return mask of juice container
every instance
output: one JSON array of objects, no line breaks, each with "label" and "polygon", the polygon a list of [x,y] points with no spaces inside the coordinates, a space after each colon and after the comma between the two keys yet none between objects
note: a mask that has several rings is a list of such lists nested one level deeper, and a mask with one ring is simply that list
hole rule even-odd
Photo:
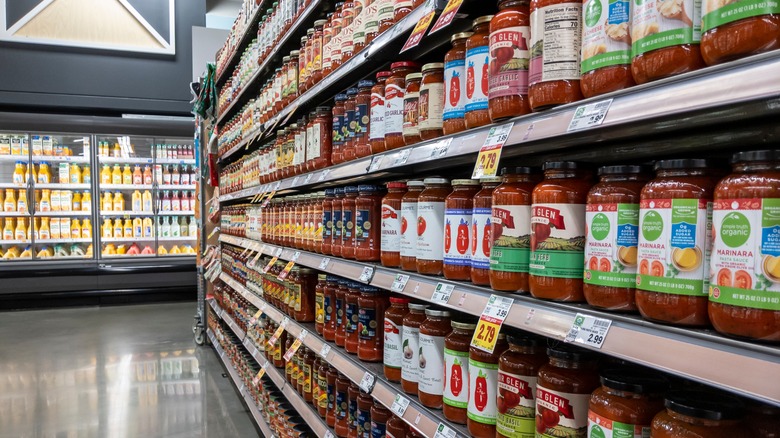
[{"label": "juice container", "polygon": [[81,237],[81,228],[82,228],[79,220],[74,218],[71,222],[70,227],[70,238],[75,239],[80,239]]},{"label": "juice container", "polygon": [[86,167],[85,165],[81,171],[82,178],[82,183],[85,184],[90,184],[91,182],[91,171],[89,166],[87,165]]},{"label": "juice container", "polygon": [[3,240],[14,240],[14,226],[13,228],[14,223],[12,218],[9,218],[5,219],[5,224],[3,230]]},{"label": "juice container", "polygon": [[122,174],[122,184],[130,185],[133,184],[133,174],[131,170],[129,165],[125,165]]},{"label": "juice container", "polygon": [[119,158],[122,156],[122,151],[120,146],[119,143],[115,143],[112,150],[112,157]]},{"label": "juice container", "polygon": [[43,155],[43,150],[42,137],[38,135],[33,135],[32,138],[32,147],[33,155],[38,156]]},{"label": "juice container", "polygon": [[[0,206],[4,205],[4,193],[1,189],[0,192]],[[0,257],[1,259],[1,255]]]},{"label": "juice container", "polygon": [[10,155],[11,153],[11,149],[10,138],[9,136],[4,134],[3,136],[0,136],[0,155]]},{"label": "juice container", "polygon": [[14,155],[27,155],[27,153],[23,153],[22,148],[21,141],[22,141],[19,137],[13,136],[12,136],[10,140],[11,144],[11,154]]},{"label": "juice container", "polygon": [[179,222],[180,234],[183,237],[188,237],[189,235],[189,228],[186,221],[186,217],[182,216],[179,218]]},{"label": "juice container", "polygon": [[69,183],[70,179],[70,166],[66,163],[59,163],[58,170],[58,180],[60,184],[65,184]]},{"label": "juice container", "polygon": [[181,202],[178,191],[173,191],[173,193],[171,199],[171,211],[181,211]]},{"label": "juice container", "polygon": [[42,136],[43,155],[51,156],[54,155],[54,149],[53,140],[51,136]]},{"label": "juice container", "polygon": [[104,238],[112,238],[113,236],[113,228],[110,219],[104,219],[103,226],[102,224],[101,236]]},{"label": "juice container", "polygon": [[111,179],[112,184],[122,184],[122,172],[120,166],[116,163],[113,167],[111,174],[112,178]]},{"label": "juice container", "polygon": [[71,211],[72,203],[72,191],[68,190],[60,190],[60,211]]},{"label": "juice container", "polygon": [[154,236],[153,231],[154,222],[153,222],[152,218],[148,217],[147,217],[143,219],[143,237],[148,238],[150,238]]},{"label": "juice container", "polygon": [[82,201],[81,203],[82,211],[88,212],[91,211],[91,193],[88,191],[84,191],[82,195]]},{"label": "juice container", "polygon": [[195,217],[190,217],[189,228],[189,236],[192,237],[196,237],[197,235],[197,223],[195,219]]},{"label": "juice container", "polygon": [[101,204],[101,211],[113,211],[113,198],[110,192],[105,192],[102,199]]},{"label": "juice container", "polygon": [[3,208],[4,212],[16,212],[16,204],[15,189],[6,189],[4,202],[4,206]]},{"label": "juice container", "polygon": [[161,218],[160,235],[160,237],[166,238],[171,237],[171,228],[169,220],[169,217],[165,217]]},{"label": "juice container", "polygon": [[153,210],[153,199],[151,191],[147,190],[146,189],[143,193],[142,198],[142,211],[145,212],[152,212]]},{"label": "juice container", "polygon": [[132,174],[132,184],[137,185],[143,184],[143,178],[144,180],[143,174],[139,165],[135,165],[135,167]]},{"label": "juice container", "polygon": [[155,165],[154,168],[154,181],[159,184],[163,184],[163,166],[159,165]]},{"label": "juice container", "polygon": [[70,167],[70,183],[73,184],[81,184],[82,180],[81,169],[77,164],[73,163]]},{"label": "juice container", "polygon": [[28,213],[27,197],[27,193],[26,189],[19,189],[19,194],[16,205],[16,212],[21,213]]},{"label": "juice container", "polygon": [[52,209],[51,202],[50,189],[42,189],[41,199],[39,205],[40,211],[45,212],[50,212]]},{"label": "juice container", "polygon": [[60,218],[51,218],[50,221],[50,230],[51,238],[54,239],[60,239],[61,237],[61,232],[60,225],[61,223]]},{"label": "juice container", "polygon": [[166,255],[169,253],[163,245],[160,245],[158,249],[158,255]]},{"label": "juice container", "polygon": [[74,211],[82,211],[82,197],[80,193],[78,192],[74,192],[72,196],[72,206],[71,210]]},{"label": "juice container", "polygon": [[26,240],[27,230],[24,218],[17,218],[17,222],[14,237],[15,240]]},{"label": "juice container", "polygon": [[170,193],[169,191],[165,191],[162,198],[161,207],[161,211],[171,211],[171,198]]},{"label": "juice container", "polygon": [[13,174],[13,178],[12,180],[14,184],[18,184],[20,185],[25,183],[25,179],[26,167],[23,162],[16,162],[15,169]]},{"label": "juice container", "polygon": [[133,237],[138,238],[144,237],[143,236],[143,220],[139,217],[137,217],[133,219],[132,227],[133,229]]},{"label": "juice container", "polygon": [[125,238],[132,238],[133,236],[133,224],[131,219],[128,218],[124,220],[123,227],[123,234]]},{"label": "juice container", "polygon": [[113,234],[115,238],[119,238],[123,237],[124,232],[122,220],[121,218],[116,218],[113,223]]},{"label": "juice container", "polygon": [[29,181],[30,177],[32,177],[33,181],[37,180],[37,173],[35,169],[34,163],[30,163],[26,168],[24,178],[24,182]]},{"label": "juice container", "polygon": [[39,165],[38,175],[37,182],[43,184],[47,184],[51,183],[52,177],[50,168],[48,162],[41,162]]},{"label": "juice container", "polygon": [[150,168],[147,164],[145,167],[144,165],[143,176],[143,184],[150,185],[154,182],[153,181],[152,173]]},{"label": "juice container", "polygon": [[101,172],[101,184],[111,184],[112,180],[112,174],[110,169],[108,165],[103,165]]},{"label": "juice container", "polygon": [[132,211],[134,212],[138,212],[142,211],[143,202],[142,201],[142,195],[140,191],[139,190],[135,190],[132,195]]},{"label": "juice container", "polygon": [[114,211],[124,211],[125,209],[125,204],[124,197],[121,192],[116,192],[113,199],[113,205]]},{"label": "juice container", "polygon": [[61,238],[64,239],[70,239],[71,237],[71,219],[66,217],[65,218],[61,218],[60,223],[60,230]]},{"label": "juice container", "polygon": [[171,237],[180,237],[181,235],[181,229],[179,225],[178,220],[174,217],[170,226],[170,233]]},{"label": "juice container", "polygon": [[89,219],[85,219],[82,221],[81,236],[84,239],[91,239],[92,237],[92,227],[91,220]]}]

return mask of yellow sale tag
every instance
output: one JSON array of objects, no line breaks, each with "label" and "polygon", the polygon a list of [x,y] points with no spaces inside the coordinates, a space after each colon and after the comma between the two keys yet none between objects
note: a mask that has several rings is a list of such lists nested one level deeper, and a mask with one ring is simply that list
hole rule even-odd
[{"label": "yellow sale tag", "polygon": [[492,353],[495,347],[501,327],[508,314],[513,303],[513,299],[496,295],[491,295],[486,306],[481,315],[471,342],[471,346],[487,352]]},{"label": "yellow sale tag", "polygon": [[453,20],[456,14],[463,2],[463,0],[449,0],[447,4],[443,10],[437,21],[434,25],[429,34],[432,34],[437,31],[450,24]]},{"label": "yellow sale tag", "polygon": [[278,257],[276,256],[275,255],[263,269],[264,274],[265,273],[268,273],[272,266],[278,261]]},{"label": "yellow sale tag", "polygon": [[302,343],[301,339],[296,339],[290,347],[283,357],[285,361],[289,362],[296,353]]},{"label": "yellow sale tag", "polygon": [[272,336],[267,343],[268,346],[272,348],[279,338],[284,330],[284,325],[280,325],[276,330]]},{"label": "yellow sale tag", "polygon": [[277,278],[280,280],[285,280],[289,274],[295,263],[294,261],[289,261],[283,270],[278,276]]},{"label": "yellow sale tag", "polygon": [[503,125],[491,128],[477,158],[472,176],[472,179],[478,179],[484,177],[489,177],[496,176],[502,148],[508,138],[513,126],[513,121]]}]

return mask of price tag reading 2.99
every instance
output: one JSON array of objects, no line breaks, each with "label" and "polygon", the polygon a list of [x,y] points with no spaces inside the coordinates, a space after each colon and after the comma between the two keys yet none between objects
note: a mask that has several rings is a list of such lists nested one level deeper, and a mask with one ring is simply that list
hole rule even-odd
[{"label": "price tag reading 2.99", "polygon": [[508,314],[513,302],[512,298],[503,297],[492,294],[485,308],[482,313],[470,345],[487,352],[492,353],[495,347],[501,327]]}]

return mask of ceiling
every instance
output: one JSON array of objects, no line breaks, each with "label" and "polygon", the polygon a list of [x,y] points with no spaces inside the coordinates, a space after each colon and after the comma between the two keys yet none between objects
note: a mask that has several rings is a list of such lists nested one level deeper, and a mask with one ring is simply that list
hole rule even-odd
[{"label": "ceiling", "polygon": [[206,0],[206,17],[207,27],[212,28],[230,29],[234,20],[242,6],[242,0]]}]

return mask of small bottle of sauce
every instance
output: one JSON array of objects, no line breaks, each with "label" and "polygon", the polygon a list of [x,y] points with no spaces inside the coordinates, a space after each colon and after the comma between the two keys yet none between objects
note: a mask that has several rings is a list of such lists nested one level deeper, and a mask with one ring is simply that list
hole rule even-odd
[{"label": "small bottle of sauce", "polygon": [[465,66],[466,50],[466,40],[474,34],[470,32],[462,32],[452,35],[451,40],[452,47],[446,54],[444,60],[444,90],[443,127],[443,134],[448,135],[460,132],[466,129],[465,121],[466,89],[466,70]]},{"label": "small bottle of sauce", "polygon": [[357,411],[356,416],[357,434],[358,438],[370,438],[371,434],[371,409],[374,403],[374,399],[368,394],[360,391],[357,400]]},{"label": "small bottle of sauce", "polygon": [[418,384],[418,395],[420,403],[424,406],[436,409],[442,409],[445,380],[442,371],[445,366],[444,359],[445,337],[452,331],[449,311],[437,310],[428,308],[425,312],[426,318],[419,328],[419,341],[421,353],[419,359],[420,378]]},{"label": "small bottle of sauce", "polygon": [[404,115],[404,103],[406,83],[406,76],[419,70],[419,64],[415,62],[406,61],[391,63],[392,75],[387,78],[385,88],[385,93],[384,138],[385,150],[391,150],[405,146],[403,133]]},{"label": "small bottle of sauce", "polygon": [[489,68],[488,101],[490,120],[494,122],[529,113],[528,92],[528,68],[530,61],[530,25],[528,0],[500,0],[498,4],[499,12],[491,20],[489,30],[489,47],[490,55]]},{"label": "small bottle of sauce", "polygon": [[473,23],[473,34],[466,40],[466,71],[465,92],[466,96],[465,113],[465,125],[468,130],[491,123],[488,106],[489,78],[489,28],[493,15],[478,17]]},{"label": "small bottle of sauce", "polygon": [[418,122],[420,112],[419,103],[422,74],[417,72],[408,74],[405,79],[405,86],[403,104],[403,136],[404,144],[408,146],[417,143],[421,140],[420,135]]},{"label": "small bottle of sauce", "polygon": [[348,291],[345,297],[345,331],[346,335],[345,342],[345,352],[352,354],[357,354],[358,349],[359,325],[359,313],[358,302],[360,295],[360,283],[350,281],[348,284]]},{"label": "small bottle of sauce", "polygon": [[[647,180],[645,169],[641,166],[627,165],[599,167],[600,182],[591,188],[588,194],[586,210],[586,226],[589,232],[586,238],[585,255],[585,269],[583,290],[586,301],[592,306],[612,311],[636,311],[636,306],[634,297],[636,281],[637,251],[639,228],[639,199],[642,188]],[[619,265],[619,270],[612,269]]]},{"label": "small bottle of sauce", "polygon": [[588,416],[588,435],[596,435],[600,432],[605,436],[616,436],[625,435],[629,433],[644,436],[650,436],[650,426],[654,416],[663,410],[663,395],[668,387],[667,381],[662,377],[654,375],[643,369],[631,368],[606,369],[601,372],[601,387],[593,391],[590,398]]},{"label": "small bottle of sauce", "polygon": [[336,188],[334,191],[334,198],[332,201],[333,233],[331,249],[331,255],[342,257],[342,247],[343,249],[342,238],[344,229],[343,210],[343,201],[345,197],[345,188]]},{"label": "small bottle of sauce", "polygon": [[325,198],[322,204],[322,221],[323,225],[322,246],[322,254],[332,254],[333,235],[334,231],[333,212],[333,202],[335,198],[335,189],[329,188],[325,190]]},{"label": "small bottle of sauce", "polygon": [[381,201],[381,242],[380,246],[381,250],[380,255],[381,264],[386,267],[396,268],[400,267],[400,254],[402,227],[401,208],[402,198],[406,191],[407,186],[405,182],[388,182],[387,187],[388,192]]},{"label": "small bottle of sauce", "polygon": [[445,96],[444,91],[444,63],[429,63],[422,66],[422,77],[420,89],[418,127],[421,139],[424,140],[434,139],[443,135],[443,112]]},{"label": "small bottle of sauce", "polygon": [[393,414],[386,424],[386,433],[387,437],[392,438],[406,438],[409,429],[406,423],[399,417]]},{"label": "small bottle of sauce", "polygon": [[328,384],[327,373],[329,368],[329,364],[326,361],[322,360],[319,365],[317,373],[317,382],[319,387],[318,392],[318,399],[316,403],[317,411],[321,418],[326,419],[328,408]]},{"label": "small bottle of sauce", "polygon": [[384,337],[382,329],[384,326],[384,318],[388,303],[387,299],[377,288],[367,285],[361,285],[358,301],[358,348],[357,352],[359,360],[367,362],[379,362],[383,360],[383,345]]},{"label": "small bottle of sauce", "polygon": [[528,281],[530,246],[532,193],[535,185],[531,167],[517,167],[513,169],[501,168],[502,182],[492,193],[491,234],[492,243],[490,251],[490,268],[489,275],[491,288],[500,291],[525,292],[529,290]]},{"label": "small bottle of sauce", "polygon": [[474,198],[480,187],[479,181],[471,179],[457,179],[452,181],[452,192],[445,198],[444,252],[444,258],[443,273],[445,278],[452,280],[470,280],[471,275],[470,238],[469,233],[472,232],[471,223],[473,212]]},{"label": "small bottle of sauce", "polygon": [[317,274],[318,281],[315,287],[315,331],[322,336],[325,322],[325,302],[326,274]]},{"label": "small bottle of sauce", "polygon": [[358,438],[358,428],[357,417],[358,411],[359,395],[361,392],[358,386],[351,382],[348,391],[348,427],[347,438]]},{"label": "small bottle of sauce", "polygon": [[471,222],[472,226],[470,246],[470,279],[475,285],[490,286],[489,274],[492,239],[491,221],[492,213],[492,194],[496,187],[502,182],[502,178],[494,177],[480,178],[481,190],[475,194],[473,201],[474,205]]},{"label": "small bottle of sauce", "polygon": [[666,395],[664,405],[666,409],[658,413],[653,419],[651,426],[651,437],[656,438],[701,437],[712,438],[747,438],[749,435],[742,421],[744,408],[743,403],[735,397],[719,392],[703,390],[689,390],[685,391],[672,391]]},{"label": "small bottle of sauce", "polygon": [[370,156],[372,154],[371,147],[369,140],[370,134],[370,122],[371,90],[375,84],[374,81],[370,80],[362,80],[358,82],[358,93],[356,98],[354,140],[355,152],[356,157],[359,158]]},{"label": "small bottle of sauce", "polygon": [[581,80],[580,84],[582,93],[585,98],[603,94],[627,88],[635,85],[630,66],[631,62],[631,18],[630,13],[631,5],[629,0],[621,0],[611,3],[606,0],[583,0],[583,11],[584,17],[581,50],[582,55],[581,66]]},{"label": "small bottle of sauce", "polygon": [[337,316],[335,308],[336,300],[336,292],[338,289],[338,277],[331,275],[326,275],[326,283],[324,291],[324,306],[325,312],[324,316],[323,335],[324,339],[331,342],[335,341],[336,326],[337,320]]},{"label": "small bottle of sauce", "polygon": [[418,394],[418,383],[420,378],[419,359],[419,327],[426,320],[425,311],[429,305],[411,303],[408,304],[409,312],[403,317],[402,342],[402,363],[401,382],[402,388],[406,393],[416,395]]},{"label": "small bottle of sauce", "polygon": [[373,405],[370,410],[371,424],[371,436],[377,438],[386,436],[386,424],[392,413],[376,400],[375,399]]},{"label": "small bottle of sauce", "polygon": [[701,31],[701,53],[707,65],[713,65],[780,48],[780,11],[776,6],[773,10],[758,8],[738,14],[729,13],[737,8],[733,3],[719,2],[702,2]]},{"label": "small bottle of sauce", "polygon": [[329,366],[326,374],[327,384],[327,401],[326,424],[332,428],[336,425],[337,410],[336,399],[336,385],[339,374],[337,370],[333,366]]},{"label": "small bottle of sauce", "polygon": [[532,336],[508,336],[509,348],[499,357],[498,387],[496,437],[534,436],[535,430],[535,396],[538,371],[547,361],[542,339]]},{"label": "small bottle of sauce", "polygon": [[407,191],[403,196],[401,202],[401,231],[400,254],[400,265],[403,270],[412,271],[416,271],[417,242],[418,212],[418,200],[419,196],[425,187],[423,181],[406,181]]},{"label": "small bottle of sauce", "polygon": [[566,161],[546,162],[543,167],[545,179],[534,188],[532,195],[531,238],[531,246],[529,272],[529,290],[534,297],[559,301],[584,301],[584,296],[582,291],[585,236],[585,211],[587,194],[591,186],[590,179],[591,173],[578,163]]},{"label": "small bottle of sauce", "polygon": [[358,88],[349,88],[346,93],[347,97],[345,104],[345,114],[344,123],[342,126],[342,133],[344,137],[343,158],[345,162],[356,159],[355,138],[355,133],[357,128],[356,121],[356,99],[358,92]]},{"label": "small bottle of sauce", "polygon": [[339,286],[335,294],[335,311],[336,315],[335,336],[335,342],[337,346],[345,347],[346,337],[346,327],[347,323],[346,314],[346,296],[349,291],[349,284],[352,282],[343,278],[338,281]]},{"label": "small bottle of sauce", "polygon": [[717,180],[711,172],[712,164],[704,159],[674,159],[658,161],[655,165],[656,177],[645,185],[640,196],[638,258],[638,272],[635,295],[636,305],[643,317],[652,320],[687,326],[705,326],[709,324],[707,306],[709,290],[709,261],[713,234],[711,213],[713,193]]},{"label": "small bottle of sauce", "polygon": [[355,201],[356,205],[355,216],[355,259],[359,261],[379,261],[381,249],[381,224],[383,221],[381,217],[381,207],[383,194],[379,186],[372,185],[358,185],[358,196]]},{"label": "small bottle of sauce", "polygon": [[347,100],[347,94],[337,94],[334,99],[334,105],[332,111],[333,118],[332,121],[332,164],[339,164],[344,162],[344,155],[343,151],[345,144],[344,129],[346,116],[345,109],[345,104]]},{"label": "small bottle of sauce", "polygon": [[570,430],[576,430],[582,436],[586,434],[588,423],[588,410],[590,395],[599,385],[599,377],[597,371],[597,361],[594,355],[586,350],[564,344],[546,350],[550,361],[539,369],[536,392],[536,436],[540,438],[552,438],[560,436]]},{"label": "small bottle of sauce", "polygon": [[384,333],[383,352],[384,374],[387,380],[397,383],[401,381],[403,353],[403,341],[402,337],[403,319],[409,312],[408,308],[409,298],[389,297],[390,307],[385,311],[384,318]]},{"label": "small bottle of sauce", "polygon": [[341,256],[350,259],[355,259],[355,228],[356,206],[356,200],[358,196],[358,186],[348,186],[344,188],[345,196],[342,202],[342,217],[343,227],[341,245]]},{"label": "small bottle of sauce", "polygon": [[376,74],[376,82],[371,90],[369,125],[369,142],[372,155],[385,151],[385,113],[386,109],[385,94],[386,81],[393,73],[389,71],[381,71]]},{"label": "small bottle of sauce", "polygon": [[420,193],[417,206],[417,217],[416,222],[417,226],[416,267],[418,273],[429,275],[441,275],[443,270],[443,263],[445,200],[451,190],[448,179],[434,177],[424,179],[425,189]]},{"label": "small bottle of sauce", "polygon": [[[316,114],[311,123],[312,128],[310,140],[307,146],[306,156],[308,161],[307,168],[308,171],[323,169],[331,165],[332,149],[332,115],[331,108],[324,106],[316,107]],[[307,138],[309,138],[308,131]]]},{"label": "small bottle of sauce", "polygon": [[454,321],[451,322],[452,331],[444,339],[444,372],[443,413],[446,419],[457,424],[466,424],[469,395],[469,358],[470,344],[477,324]]},{"label": "small bottle of sauce", "polygon": [[491,438],[496,436],[497,399],[498,379],[498,364],[500,356],[508,349],[508,344],[504,333],[499,333],[493,352],[489,353],[474,347],[470,347],[469,360],[469,399],[467,411],[467,426],[470,434],[477,438]]},{"label": "small bottle of sauce", "polygon": [[336,393],[335,396],[335,424],[334,431],[339,438],[346,438],[348,433],[348,413],[349,401],[348,392],[350,384],[349,378],[339,372],[338,375],[335,386]]}]

